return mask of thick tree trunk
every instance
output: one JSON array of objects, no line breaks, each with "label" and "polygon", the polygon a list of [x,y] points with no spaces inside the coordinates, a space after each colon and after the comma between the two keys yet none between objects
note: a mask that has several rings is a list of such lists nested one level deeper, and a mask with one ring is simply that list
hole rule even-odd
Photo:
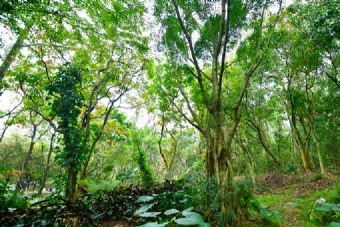
[{"label": "thick tree trunk", "polygon": [[310,172],[312,171],[312,166],[311,164],[309,155],[304,144],[300,144],[299,147],[300,145],[300,152],[301,158],[303,162],[303,164],[305,171]]},{"label": "thick tree trunk", "polygon": [[225,136],[225,132],[223,131],[222,124],[219,120],[221,118],[215,117],[211,117],[209,123],[209,129],[204,136],[205,136],[207,151],[207,161],[206,165],[208,177],[209,181],[213,180],[219,185],[221,185],[226,177],[229,178],[225,175],[231,175],[231,168],[228,166],[230,165],[231,151],[230,147],[231,143],[229,144],[225,143],[227,142],[226,138],[232,138],[229,136]]},{"label": "thick tree trunk", "polygon": [[76,193],[77,177],[77,171],[73,168],[69,168],[68,171],[68,177],[67,182],[66,189],[65,193],[66,199],[68,202],[72,202],[75,198]]}]

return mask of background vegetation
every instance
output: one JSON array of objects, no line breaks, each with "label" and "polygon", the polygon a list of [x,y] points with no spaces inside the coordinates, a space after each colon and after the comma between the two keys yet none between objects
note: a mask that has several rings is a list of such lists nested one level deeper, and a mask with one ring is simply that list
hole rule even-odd
[{"label": "background vegetation", "polygon": [[189,225],[202,227],[215,226],[340,226],[340,188],[338,181],[340,158],[340,51],[340,5],[337,0],[319,1],[222,0],[218,1],[191,0],[119,1],[112,0],[54,1],[19,1],[5,0],[0,3],[0,63],[0,222],[2,226],[96,226],[137,225],[146,227],[183,226]]}]

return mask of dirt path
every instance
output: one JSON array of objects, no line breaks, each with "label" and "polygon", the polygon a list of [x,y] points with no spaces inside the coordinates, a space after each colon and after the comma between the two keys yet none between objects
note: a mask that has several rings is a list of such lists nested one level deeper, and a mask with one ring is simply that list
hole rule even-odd
[{"label": "dirt path", "polygon": [[131,226],[130,223],[126,222],[128,221],[120,220],[109,220],[105,221],[98,226],[99,227],[129,227]]}]

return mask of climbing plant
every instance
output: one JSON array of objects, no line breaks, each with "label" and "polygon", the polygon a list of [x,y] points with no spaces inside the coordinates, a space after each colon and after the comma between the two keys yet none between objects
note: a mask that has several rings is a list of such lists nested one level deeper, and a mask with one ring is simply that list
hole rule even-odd
[{"label": "climbing plant", "polygon": [[70,64],[65,64],[57,74],[52,85],[48,86],[47,89],[50,95],[48,96],[51,106],[51,115],[58,117],[58,126],[62,136],[60,141],[61,147],[57,156],[60,166],[64,168],[66,172],[67,180],[65,186],[65,194],[68,201],[73,200],[76,192],[77,176],[86,153],[86,148],[82,143],[83,131],[81,126],[80,128],[78,119],[81,112],[81,108],[83,107],[83,96],[81,93],[81,84],[82,78],[79,70]]}]

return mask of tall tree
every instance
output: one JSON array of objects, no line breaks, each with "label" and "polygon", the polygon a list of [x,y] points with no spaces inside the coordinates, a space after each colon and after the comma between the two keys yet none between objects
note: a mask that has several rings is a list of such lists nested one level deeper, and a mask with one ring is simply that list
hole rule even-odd
[{"label": "tall tree", "polygon": [[[156,82],[155,89],[161,92],[165,102],[169,104],[190,124],[203,134],[206,145],[206,166],[209,180],[216,182],[222,188],[219,192],[221,197],[225,198],[220,207],[221,215],[220,225],[229,225],[233,221],[228,218],[228,212],[232,211],[237,213],[235,197],[227,197],[227,191],[232,191],[231,144],[236,132],[241,116],[242,102],[251,77],[259,66],[261,61],[264,47],[262,39],[264,17],[266,10],[269,6],[269,1],[235,1],[231,0],[213,1],[201,1],[197,0],[188,2],[174,0],[170,1],[157,0],[155,8],[155,14],[163,29],[162,42],[167,54],[167,62],[162,66],[158,66],[151,74]],[[236,48],[243,30],[248,24],[254,29],[248,40],[243,43],[239,49],[241,59],[246,56],[238,69],[232,68],[233,63],[229,61],[232,49]],[[231,88],[226,81],[233,76],[237,75],[238,80],[242,81],[237,92],[233,91],[234,98],[228,94]],[[228,102],[233,99],[232,106]]]},{"label": "tall tree", "polygon": [[51,96],[52,101],[52,114],[58,118],[58,125],[60,132],[62,135],[62,143],[63,147],[61,152],[59,152],[58,156],[60,163],[65,169],[65,173],[67,177],[65,192],[66,197],[68,201],[73,201],[75,197],[77,181],[77,176],[80,170],[88,148],[81,142],[84,137],[84,132],[80,126],[78,119],[82,108],[84,104],[83,101],[83,96],[81,93],[80,86],[82,78],[78,69],[73,67],[70,65],[65,65],[58,73],[52,85],[47,88]]}]

